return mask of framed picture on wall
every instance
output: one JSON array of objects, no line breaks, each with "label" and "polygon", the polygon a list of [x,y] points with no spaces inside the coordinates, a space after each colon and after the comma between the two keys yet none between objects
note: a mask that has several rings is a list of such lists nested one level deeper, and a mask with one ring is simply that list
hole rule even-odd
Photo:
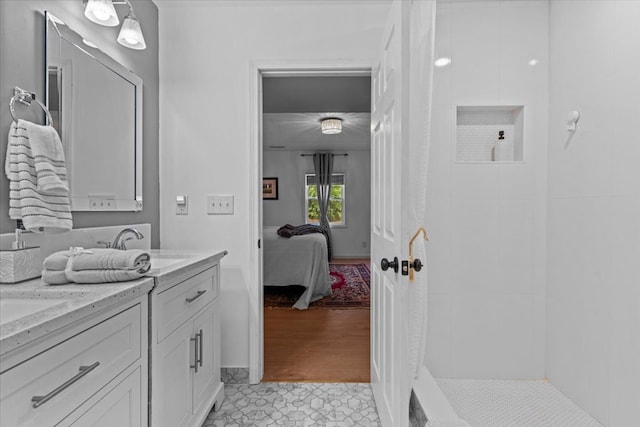
[{"label": "framed picture on wall", "polygon": [[263,200],[278,200],[278,177],[270,177],[268,178],[263,178]]}]

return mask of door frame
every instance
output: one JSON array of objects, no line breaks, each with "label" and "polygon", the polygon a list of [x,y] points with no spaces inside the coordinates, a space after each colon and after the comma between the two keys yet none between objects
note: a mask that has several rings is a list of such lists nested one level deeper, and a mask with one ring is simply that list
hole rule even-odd
[{"label": "door frame", "polygon": [[263,310],[263,252],[258,246],[258,242],[262,242],[263,213],[262,208],[262,178],[263,174],[262,163],[263,142],[262,121],[262,79],[266,76],[344,76],[371,75],[373,66],[372,62],[364,62],[336,59],[330,60],[305,62],[300,60],[256,61],[250,63],[250,117],[250,175],[249,179],[250,215],[250,231],[249,254],[250,275],[248,288],[249,306],[249,384],[261,383],[264,372],[264,333]]}]

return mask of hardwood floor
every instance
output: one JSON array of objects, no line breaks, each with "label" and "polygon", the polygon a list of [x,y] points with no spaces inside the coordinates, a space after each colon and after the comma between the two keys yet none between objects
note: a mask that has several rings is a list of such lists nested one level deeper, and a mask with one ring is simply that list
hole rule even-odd
[{"label": "hardwood floor", "polygon": [[[335,310],[315,309],[304,310],[286,309],[264,309],[264,381],[301,382],[370,382],[370,311],[366,309],[339,309]],[[334,263],[349,263],[364,262],[368,263],[368,259],[353,260],[335,259]]]},{"label": "hardwood floor", "polygon": [[307,382],[370,382],[370,352],[369,321],[370,311],[365,309],[322,310],[264,309],[265,364],[264,381]]}]

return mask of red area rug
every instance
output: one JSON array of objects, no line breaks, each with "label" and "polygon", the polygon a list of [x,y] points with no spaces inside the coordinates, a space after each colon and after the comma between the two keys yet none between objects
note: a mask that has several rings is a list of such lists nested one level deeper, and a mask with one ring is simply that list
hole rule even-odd
[{"label": "red area rug", "polygon": [[[353,308],[370,308],[370,272],[367,264],[330,264],[329,266],[332,283],[332,295],[311,303],[308,309],[330,309]],[[301,286],[295,286],[275,287],[271,286],[264,289],[264,306],[270,308],[291,308],[303,292],[305,288]]]}]

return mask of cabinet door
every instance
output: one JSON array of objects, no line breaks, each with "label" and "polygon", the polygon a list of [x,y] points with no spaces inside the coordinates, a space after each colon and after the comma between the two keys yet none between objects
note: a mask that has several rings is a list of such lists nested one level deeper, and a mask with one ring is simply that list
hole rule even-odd
[{"label": "cabinet door", "polygon": [[188,322],[167,337],[157,348],[156,354],[151,362],[156,366],[153,370],[154,374],[150,379],[154,385],[152,389],[152,413],[151,424],[155,427],[177,427],[185,425],[190,419],[192,411],[192,365],[195,359],[195,355],[192,329],[194,323]]},{"label": "cabinet door", "polygon": [[204,312],[194,319],[194,336],[198,336],[198,370],[193,375],[193,412],[197,413],[200,405],[207,404],[212,399],[216,384],[220,381],[219,355],[218,357],[219,348],[214,340],[219,332],[219,321],[217,313],[214,309],[214,304],[210,304]]},{"label": "cabinet door", "polygon": [[61,422],[58,426],[90,427],[143,427],[143,423],[146,418],[143,413],[144,408],[141,399],[141,367],[138,367],[135,371],[130,374],[119,383],[96,403],[87,408],[83,405],[66,419]]}]

